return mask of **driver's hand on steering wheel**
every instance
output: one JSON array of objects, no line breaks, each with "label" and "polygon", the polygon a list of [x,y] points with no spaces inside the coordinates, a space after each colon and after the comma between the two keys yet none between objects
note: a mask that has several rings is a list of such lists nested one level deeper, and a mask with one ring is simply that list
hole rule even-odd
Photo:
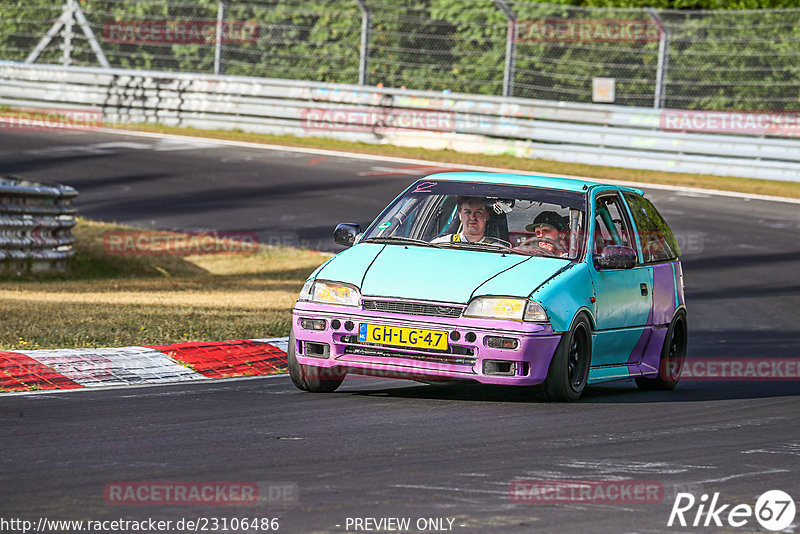
[{"label": "driver's hand on steering wheel", "polygon": [[536,255],[544,255],[557,257],[560,256],[566,252],[566,250],[560,242],[553,238],[542,236],[534,236],[527,239],[516,248],[519,250]]}]

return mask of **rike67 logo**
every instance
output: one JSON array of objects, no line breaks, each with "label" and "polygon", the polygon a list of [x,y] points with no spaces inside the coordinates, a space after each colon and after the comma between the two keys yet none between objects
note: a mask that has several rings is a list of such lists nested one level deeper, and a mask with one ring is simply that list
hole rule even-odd
[{"label": "rike67 logo", "polygon": [[753,516],[761,527],[769,531],[777,532],[787,529],[794,521],[796,510],[795,503],[791,496],[780,490],[771,490],[764,493],[758,498],[754,507],[747,504],[720,504],[719,499],[720,493],[715,492],[709,502],[709,494],[704,494],[698,499],[690,493],[677,493],[668,521],[667,526],[679,525],[683,527],[707,527],[712,526],[723,527],[725,523],[730,527],[744,527]]}]

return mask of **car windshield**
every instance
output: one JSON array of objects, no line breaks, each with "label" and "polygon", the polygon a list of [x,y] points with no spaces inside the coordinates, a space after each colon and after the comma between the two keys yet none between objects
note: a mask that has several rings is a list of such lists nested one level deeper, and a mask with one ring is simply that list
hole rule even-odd
[{"label": "car windshield", "polygon": [[534,187],[450,181],[423,181],[416,184],[387,208],[365,233],[360,241],[446,248],[460,248],[519,254],[576,259],[582,254],[586,203],[586,195],[581,193]]}]

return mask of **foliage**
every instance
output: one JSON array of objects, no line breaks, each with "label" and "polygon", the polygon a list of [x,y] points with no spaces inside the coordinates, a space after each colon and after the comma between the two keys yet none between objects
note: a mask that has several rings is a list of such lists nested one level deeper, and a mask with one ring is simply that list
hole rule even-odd
[{"label": "foliage", "polygon": [[[596,76],[616,79],[616,104],[653,106],[659,60],[659,36],[668,37],[664,107],[696,109],[757,109],[790,110],[797,108],[800,91],[797,82],[800,66],[800,9],[791,9],[796,0],[552,0],[548,5],[526,0],[508,1],[517,24],[510,29],[516,35],[513,95],[526,98],[592,102],[592,81]],[[495,95],[502,94],[509,22],[493,0],[367,0],[370,17],[368,84],[391,87]],[[252,39],[222,43],[220,72],[227,74],[356,84],[359,78],[362,14],[357,0],[227,0],[225,21],[249,21],[259,27]],[[205,73],[214,73],[215,43],[115,42],[108,40],[108,25],[116,23],[197,21],[213,26],[217,16],[217,0],[140,0],[132,3],[115,0],[78,0],[111,64],[115,67]],[[5,0],[0,6],[0,59],[23,61],[61,12],[60,0]],[[655,26],[656,16],[649,8],[659,9],[665,32],[643,40],[563,39],[530,39],[526,32],[531,26],[544,21],[592,21],[600,27],[627,21]],[[75,65],[97,65],[87,39],[76,25],[72,60]],[[37,60],[42,63],[60,63],[63,56],[58,35]],[[753,9],[785,9],[781,11],[742,11]]]}]

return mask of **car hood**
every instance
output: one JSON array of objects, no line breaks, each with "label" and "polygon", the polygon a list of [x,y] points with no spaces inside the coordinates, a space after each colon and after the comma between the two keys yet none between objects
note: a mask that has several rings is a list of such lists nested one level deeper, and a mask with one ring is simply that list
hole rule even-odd
[{"label": "car hood", "polygon": [[442,249],[413,246],[365,244],[357,245],[334,258],[317,273],[317,278],[349,283],[360,287],[362,295],[458,303],[467,303],[474,295],[497,295],[527,297],[539,286],[569,264],[567,260],[556,258],[535,257],[458,249]]}]

